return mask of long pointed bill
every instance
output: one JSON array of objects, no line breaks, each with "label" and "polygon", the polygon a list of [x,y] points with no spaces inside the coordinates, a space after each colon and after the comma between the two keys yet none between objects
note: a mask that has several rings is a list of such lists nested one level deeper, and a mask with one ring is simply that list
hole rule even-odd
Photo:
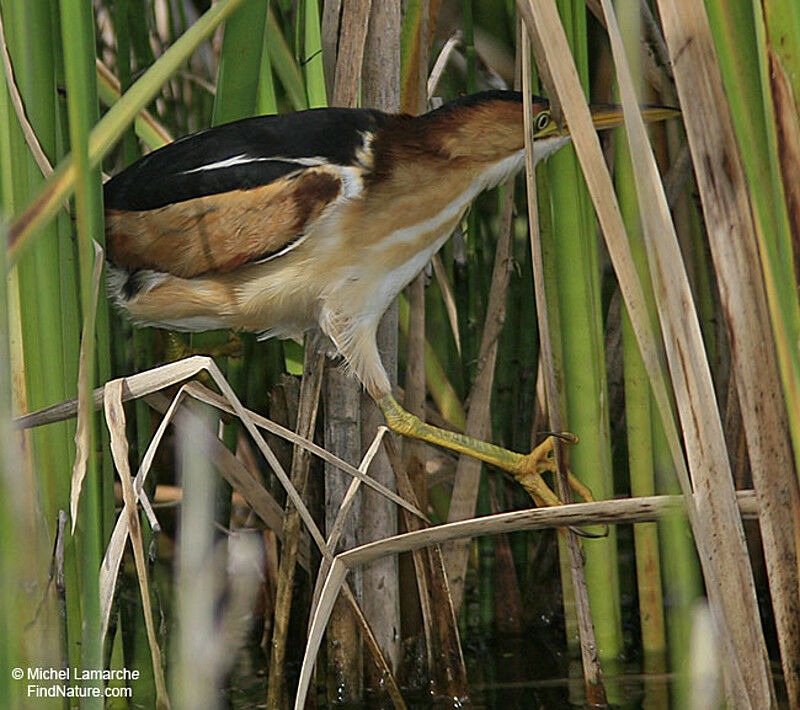
[{"label": "long pointed bill", "polygon": [[[623,124],[623,115],[621,106],[615,105],[593,105],[590,108],[594,125],[597,130],[603,130],[617,127]],[[647,123],[661,121],[679,115],[680,112],[676,109],[662,106],[646,106],[641,109],[644,120]]]}]

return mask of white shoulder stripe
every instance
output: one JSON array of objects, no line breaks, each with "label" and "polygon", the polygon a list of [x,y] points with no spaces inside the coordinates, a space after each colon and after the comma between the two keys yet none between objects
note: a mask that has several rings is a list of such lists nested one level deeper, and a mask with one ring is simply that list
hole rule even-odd
[{"label": "white shoulder stripe", "polygon": [[244,154],[234,156],[190,169],[182,171],[181,174],[188,174],[205,171],[233,167],[252,163],[267,162],[277,162],[294,164],[300,167],[316,167],[328,165],[329,161],[322,157],[314,156],[310,157],[288,158],[280,156],[268,156],[255,157]]},{"label": "white shoulder stripe", "polygon": [[182,171],[181,174],[189,174],[203,171],[229,167],[250,162],[253,160],[244,154],[235,156],[187,170]]}]

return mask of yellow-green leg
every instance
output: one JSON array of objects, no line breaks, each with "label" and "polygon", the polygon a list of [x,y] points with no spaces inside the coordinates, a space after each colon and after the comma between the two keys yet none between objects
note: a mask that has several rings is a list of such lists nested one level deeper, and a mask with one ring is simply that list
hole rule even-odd
[{"label": "yellow-green leg", "polygon": [[175,331],[164,331],[164,338],[165,358],[166,362],[174,362],[195,355],[207,355],[211,357],[240,357],[243,352],[243,345],[241,340],[233,331],[229,331],[227,342],[216,345],[198,348],[191,348],[185,342]]},{"label": "yellow-green leg", "polygon": [[[553,443],[556,437],[550,436],[526,456],[465,435],[438,428],[423,422],[400,406],[391,394],[386,394],[376,402],[384,414],[389,428],[399,434],[431,443],[461,453],[465,453],[508,472],[525,488],[538,505],[560,505],[561,501],[542,479],[541,472],[556,470],[553,454]],[[593,500],[590,490],[570,473],[569,482],[571,489],[588,502]],[[558,437],[570,443],[576,443],[578,439],[569,433]]]},{"label": "yellow-green leg", "polygon": [[[196,355],[206,355],[213,358],[222,357],[240,357],[243,352],[243,345],[241,340],[233,331],[229,331],[229,336],[226,342],[211,346],[196,348],[188,346],[181,336],[173,331],[165,330],[163,334],[164,344],[164,360],[168,363],[175,362]],[[207,372],[202,371],[195,376],[199,382],[210,389],[216,389],[212,379]]]}]

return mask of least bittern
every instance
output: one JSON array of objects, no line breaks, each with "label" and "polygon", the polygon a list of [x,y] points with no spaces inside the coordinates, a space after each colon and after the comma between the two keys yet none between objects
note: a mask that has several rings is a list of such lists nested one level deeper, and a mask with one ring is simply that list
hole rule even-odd
[{"label": "least bittern", "polygon": [[[477,457],[514,475],[541,505],[560,502],[539,475],[553,467],[551,437],[527,456],[428,425],[404,410],[395,400],[376,345],[376,328],[386,308],[445,242],[476,196],[520,170],[524,161],[522,94],[495,90],[462,98],[421,116],[395,115],[367,109],[319,109],[284,115],[256,117],[202,131],[149,154],[107,182],[104,188],[110,291],[116,303],[139,323],[186,332],[225,328],[284,338],[315,329],[327,336],[383,412],[392,431]],[[545,99],[534,98],[534,158],[543,159],[570,141],[568,129],[555,125]],[[621,125],[621,111],[614,107],[598,106],[591,111],[598,130]],[[645,119],[660,120],[674,114],[671,109],[645,108]],[[573,485],[583,496],[587,492],[574,480]]]}]

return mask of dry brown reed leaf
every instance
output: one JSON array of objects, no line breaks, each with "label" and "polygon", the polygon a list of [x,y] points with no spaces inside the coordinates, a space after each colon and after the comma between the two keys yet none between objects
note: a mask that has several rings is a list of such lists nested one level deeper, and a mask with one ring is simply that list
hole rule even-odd
[{"label": "dry brown reed leaf", "polygon": [[[222,393],[222,397],[196,383],[190,383],[184,386],[173,404],[176,411],[183,396],[189,393],[197,399],[238,415],[287,492],[287,496],[295,505],[311,536],[324,558],[331,560],[332,556],[319,529],[314,522],[298,493],[256,427],[255,420],[264,428],[286,437],[313,452],[319,448],[304,439],[256,415],[243,407],[214,362],[208,357],[195,356],[167,365],[119,380],[120,401],[150,395],[165,387],[197,374],[205,369]],[[344,588],[344,598],[356,619],[367,647],[386,684],[386,689],[398,708],[405,707],[396,681],[375,637],[356,600],[349,588]],[[105,629],[108,622],[113,586],[127,533],[126,524],[118,522],[119,532],[116,528],[101,568],[102,610]],[[56,420],[74,416],[76,405],[68,402],[45,410],[45,416],[24,417],[23,425],[36,426],[41,419]],[[355,471],[355,475],[368,485],[375,486],[371,478],[320,449],[337,466]],[[151,442],[144,461],[148,470],[157,445],[169,421],[166,416],[158,432],[158,441]],[[248,495],[248,501],[258,513],[258,495]],[[415,507],[399,499],[414,515],[426,519]],[[245,475],[240,491],[246,493],[252,488],[247,485]],[[138,481],[139,493],[145,473]]]},{"label": "dry brown reed leaf", "polygon": [[461,44],[462,38],[460,30],[456,30],[448,39],[442,48],[434,63],[428,78],[426,91],[429,103],[435,94],[442,76],[451,57],[456,48]]},{"label": "dry brown reed leaf", "polygon": [[[337,457],[311,441],[304,439],[293,432],[238,404],[241,410],[255,426],[304,448],[346,473],[357,478],[381,495],[424,520],[428,520],[427,516],[392,491],[370,477],[363,474],[357,468]],[[123,385],[123,402],[144,397],[194,376],[206,368],[206,364],[213,361],[206,357],[197,355],[125,377]],[[14,428],[26,429],[72,418],[77,414],[77,399],[72,399],[14,419]],[[238,413],[237,406],[198,384],[192,394],[197,399],[233,415]],[[93,394],[94,408],[98,409],[102,406],[103,388],[97,388]]]},{"label": "dry brown reed leaf", "polygon": [[769,63],[769,73],[777,132],[779,160],[787,211],[794,237],[793,244],[796,268],[800,256],[797,236],[800,232],[800,124],[792,86],[783,64],[774,50],[770,47],[768,51]]},{"label": "dry brown reed leaf", "polygon": [[[458,312],[453,289],[444,267],[440,254],[436,252],[430,260],[440,289],[459,358],[462,354],[460,333],[458,323]],[[448,61],[452,53],[461,41],[460,31],[452,34],[440,52],[428,77],[426,88],[427,101],[429,106]]]},{"label": "dry brown reed leaf", "polygon": [[160,647],[157,640],[150,597],[147,569],[136,502],[131,479],[128,457],[128,445],[125,429],[126,420],[122,402],[122,379],[109,381],[105,386],[104,406],[107,426],[110,434],[112,457],[120,479],[124,502],[124,511],[120,514],[126,518],[133,550],[142,601],[142,606],[151,656],[157,699],[158,710],[168,710],[170,706],[163,670]]},{"label": "dry brown reed leaf", "polygon": [[[754,483],[764,509],[761,532],[785,677],[790,696],[800,698],[800,602],[797,565],[797,524],[792,511],[798,509],[798,488],[790,445],[787,422],[755,230],[744,171],[706,13],[701,2],[660,2],[666,40],[674,58],[673,68],[702,203],[707,231],[732,351],[732,362]],[[762,677],[753,684],[745,677],[751,700],[759,707],[769,699],[769,680]],[[800,155],[800,140],[793,117],[795,136],[777,152],[782,160]],[[766,660],[756,657],[743,660],[764,674]],[[773,90],[783,84],[780,73],[770,72]],[[797,191],[797,165],[793,164],[790,182]],[[795,115],[790,92],[787,108]]]},{"label": "dry brown reed leaf", "polygon": [[[699,324],[668,204],[638,105],[634,85],[613,8],[609,0],[602,0],[618,78],[641,218],[650,269],[694,488],[692,522],[707,584],[707,589],[723,645],[727,647],[725,674],[729,695],[738,698],[748,698],[753,707],[769,707],[774,698],[768,657],[760,621],[754,583],[736,499],[722,426]],[[698,86],[696,71],[693,83]]]},{"label": "dry brown reed leaf", "polygon": [[90,393],[91,383],[87,382],[87,348],[89,343],[95,336],[95,325],[99,287],[104,259],[102,248],[94,241],[95,260],[92,277],[93,281],[93,294],[91,304],[85,304],[86,311],[82,329],[79,359],[78,384],[79,402],[75,437],[76,454],[72,472],[70,496],[70,512],[72,523],[71,530],[74,534],[82,485],[86,474],[89,455],[92,421],[92,412],[91,403],[84,396]]},{"label": "dry brown reed leaf", "polygon": [[438,253],[433,255],[431,260],[435,276],[441,292],[451,330],[455,344],[458,357],[461,358],[462,353],[460,331],[458,323],[458,312],[453,288],[442,263],[441,257]]},{"label": "dry brown reed leaf", "polygon": [[[104,555],[99,574],[99,582],[101,617],[101,638],[105,637],[108,627],[116,582],[129,531],[129,517],[124,510],[118,517]],[[143,485],[150,470],[155,453],[184,396],[185,386],[178,390],[150,442],[144,455],[133,484],[134,501],[141,500],[143,493]]]}]

